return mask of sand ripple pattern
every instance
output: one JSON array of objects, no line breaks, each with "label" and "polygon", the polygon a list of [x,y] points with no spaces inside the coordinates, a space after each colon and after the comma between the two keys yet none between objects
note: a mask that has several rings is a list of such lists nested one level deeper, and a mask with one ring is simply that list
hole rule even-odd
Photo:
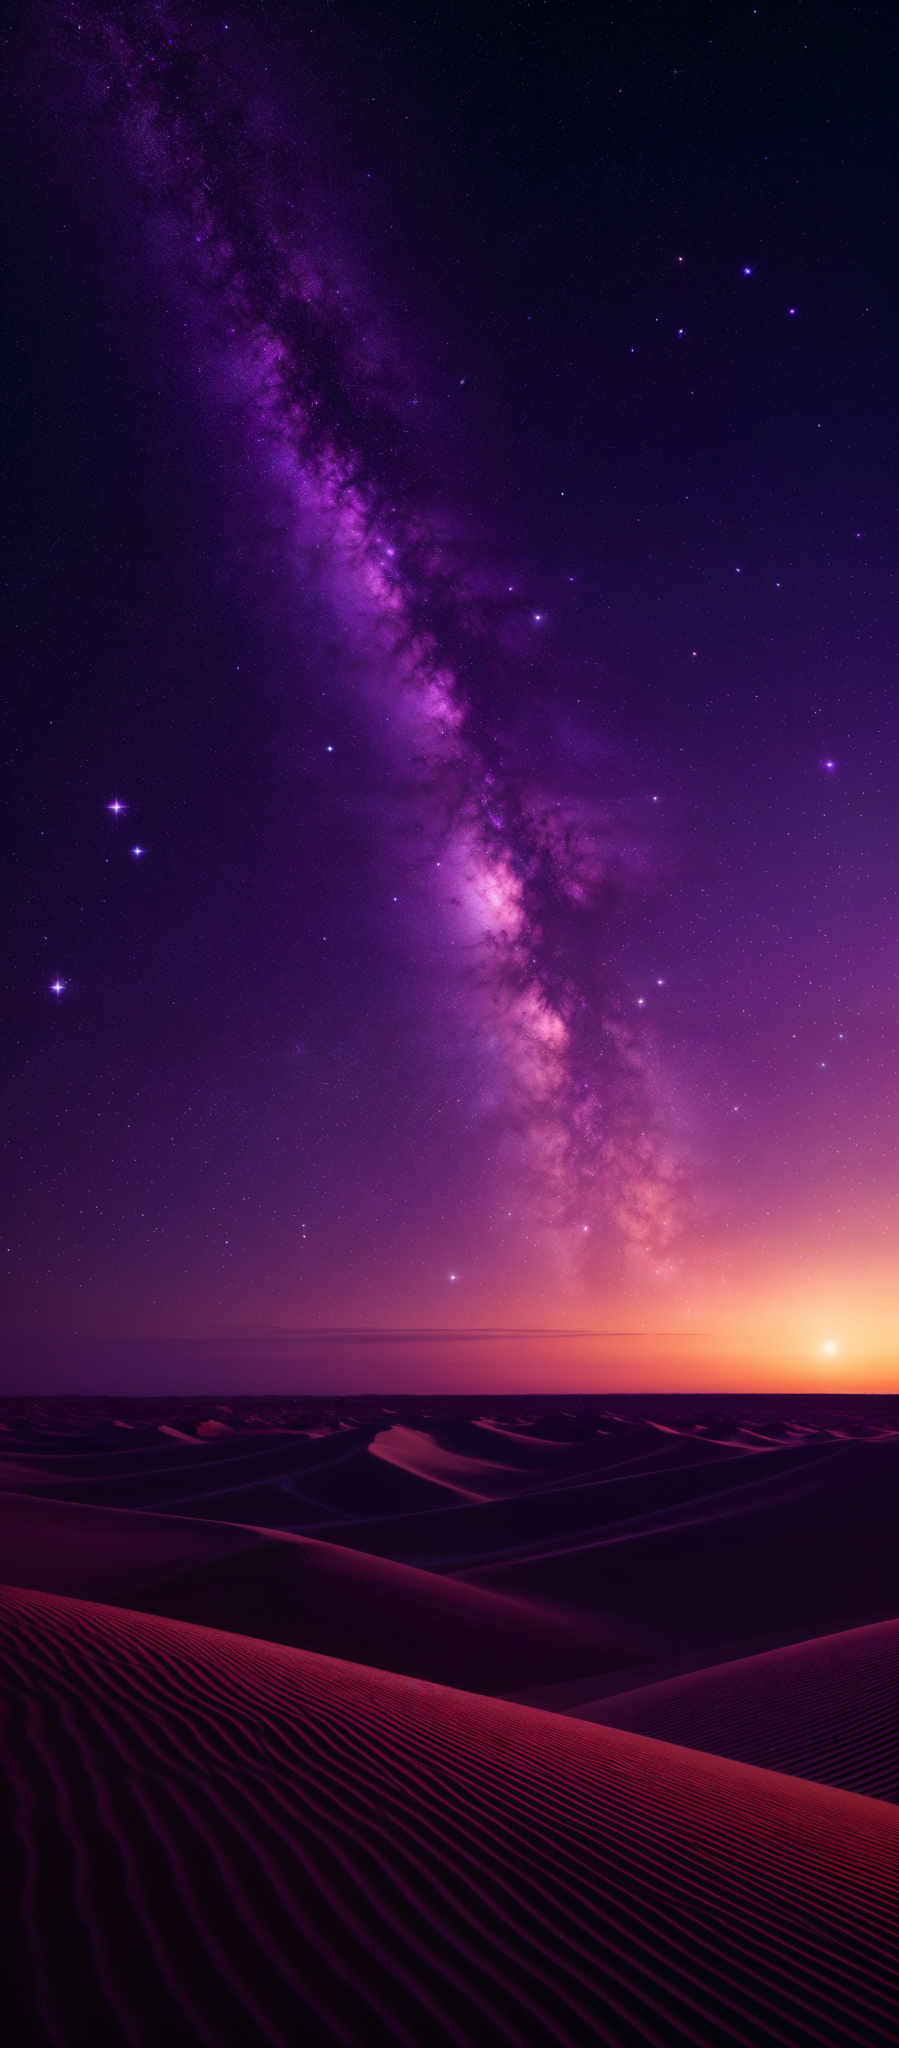
[{"label": "sand ripple pattern", "polygon": [[899,1938],[899,1815],[886,1804],[665,1743],[210,1629],[61,1597],[5,1588],[0,1597],[5,1746],[12,1808],[7,2005],[16,2037],[57,2044],[259,2043],[440,2044],[544,2043],[888,2043],[895,2037],[890,1962]]},{"label": "sand ripple pattern", "polygon": [[594,1704],[588,1719],[899,1803],[899,1621],[887,1621],[799,1643],[645,1687]]}]

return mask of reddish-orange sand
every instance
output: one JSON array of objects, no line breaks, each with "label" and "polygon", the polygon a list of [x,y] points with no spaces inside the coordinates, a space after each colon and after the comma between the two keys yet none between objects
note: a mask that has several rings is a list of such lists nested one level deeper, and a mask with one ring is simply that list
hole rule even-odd
[{"label": "reddish-orange sand", "polygon": [[0,1635],[12,1828],[8,1831],[5,2012],[14,2038],[66,2044],[256,2043],[451,2044],[614,2043],[889,2043],[895,2038],[892,1963],[899,1937],[899,1813],[882,1802],[653,1740],[235,1635],[54,1595],[6,1589],[0,1593]]},{"label": "reddish-orange sand", "polygon": [[899,1404],[885,1400],[541,1398],[539,1402],[170,1398],[143,1401],[13,1400],[0,1404],[0,1695],[4,1732],[4,2037],[32,2048],[333,2048],[493,2048],[493,2044],[692,2048],[867,2048],[893,2040],[899,1901],[899,1809],[894,1806],[898,1711]]},{"label": "reddish-orange sand", "polygon": [[332,1544],[279,1531],[184,1517],[102,1508],[25,1496],[0,1495],[0,1579],[47,1591],[80,1595],[357,1659],[417,1676],[493,1692],[514,1693],[542,1680],[621,1669],[642,1676],[647,1664],[645,1632],[627,1623],[588,1619]]},{"label": "reddish-orange sand", "polygon": [[890,1621],[796,1644],[629,1691],[577,1708],[578,1716],[885,1799],[899,1800],[899,1621]]}]

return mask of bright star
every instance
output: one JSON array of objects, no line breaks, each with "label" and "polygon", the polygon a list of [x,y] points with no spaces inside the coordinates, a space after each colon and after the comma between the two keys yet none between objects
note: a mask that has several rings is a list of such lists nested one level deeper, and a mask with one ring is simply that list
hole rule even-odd
[{"label": "bright star", "polygon": [[142,858],[145,850],[141,845],[133,845],[130,850],[131,856],[136,859]]},{"label": "bright star", "polygon": [[455,1272],[451,1272],[448,1276],[449,1281],[453,1283],[457,1282],[458,1278],[458,1274]]},{"label": "bright star", "polygon": [[753,265],[747,264],[742,267],[742,274],[745,279],[753,275]]},{"label": "bright star", "polygon": [[107,810],[113,815],[117,817],[123,814],[127,810],[127,805],[122,801],[117,798],[113,798],[106,806]]},{"label": "bright star", "polygon": [[536,624],[543,623],[545,615],[541,612],[538,611],[533,613],[533,622]]},{"label": "bright star", "polygon": [[646,998],[642,996],[638,996],[636,1002],[638,1007],[645,1007]]},{"label": "bright star", "polygon": [[66,982],[60,978],[56,978],[50,985],[50,991],[58,998],[65,992],[66,986]]}]

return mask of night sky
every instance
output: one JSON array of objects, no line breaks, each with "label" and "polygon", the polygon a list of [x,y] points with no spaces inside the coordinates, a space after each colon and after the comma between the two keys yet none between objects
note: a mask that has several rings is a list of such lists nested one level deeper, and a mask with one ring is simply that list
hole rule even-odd
[{"label": "night sky", "polygon": [[3,546],[7,917],[4,1062],[6,1385],[12,1389],[818,1386],[891,1387],[899,1339],[899,698],[897,694],[897,21],[891,6],[467,6],[69,6],[20,6],[7,33],[5,435],[12,476]]}]

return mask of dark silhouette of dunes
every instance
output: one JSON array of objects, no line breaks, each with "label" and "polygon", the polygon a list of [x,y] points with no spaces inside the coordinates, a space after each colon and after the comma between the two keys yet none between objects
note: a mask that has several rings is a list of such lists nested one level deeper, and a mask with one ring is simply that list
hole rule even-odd
[{"label": "dark silhouette of dunes", "polygon": [[[899,1442],[894,1438],[881,1442],[832,1442],[805,1449],[749,1453],[722,1467],[707,1468],[692,1481],[688,1472],[670,1474],[664,1485],[647,1479],[642,1488],[644,1511],[619,1512],[614,1484],[596,1488],[597,1508],[593,1529],[540,1530],[535,1516],[529,1550],[524,1530],[515,1529],[516,1548],[505,1559],[497,1546],[492,1561],[464,1570],[467,1581],[587,1610],[591,1607],[648,1622],[662,1618],[673,1654],[698,1644],[716,1662],[715,1639],[727,1650],[744,1642],[820,1633],[890,1617],[899,1605]],[[463,1511],[470,1518],[494,1513],[493,1504]]]},{"label": "dark silhouette of dunes", "polygon": [[[156,1427],[151,1441],[135,1444],[130,1432],[119,1434],[114,1441],[86,1445],[75,1436],[65,1450],[49,1449],[44,1442],[24,1452],[18,1445],[4,1444],[4,1482],[8,1488],[101,1505],[216,1512],[219,1501],[237,1502],[257,1496],[283,1517],[297,1515],[296,1490],[349,1461],[366,1465],[368,1444],[375,1432],[372,1427],[316,1435],[280,1432],[204,1437],[162,1424]],[[437,1496],[434,1489],[420,1486],[413,1504],[424,1507]]]},{"label": "dark silhouette of dunes", "polygon": [[409,2044],[655,2043],[886,2044],[894,2039],[892,1959],[899,1933],[899,1815],[882,1803],[644,1738],[224,1633],[45,1594],[5,1588],[0,1596],[0,1651],[13,1827],[4,1842],[7,1889],[5,2012],[15,2040],[151,2048],[161,2042]]},{"label": "dark silhouette of dunes", "polygon": [[392,1556],[418,1557],[440,1569],[473,1569],[486,1561],[530,1557],[622,1528],[659,1514],[693,1513],[707,1497],[731,1498],[738,1491],[769,1487],[778,1476],[806,1488],[814,1457],[833,1456],[833,1446],[817,1452],[774,1449],[761,1453],[653,1434],[643,1440],[643,1449],[609,1459],[605,1446],[596,1470],[560,1476],[499,1499],[436,1505],[426,1512],[350,1521],[333,1526],[332,1540]]},{"label": "dark silhouette of dunes", "polygon": [[550,1678],[645,1668],[648,1654],[642,1631],[544,1609],[538,1603],[504,1595],[302,1536],[238,1525],[0,1495],[0,1577],[38,1590],[78,1595],[352,1658],[422,1677],[490,1692],[513,1692]]},{"label": "dark silhouette of dunes", "polygon": [[315,1435],[305,1433],[201,1434],[203,1423],[192,1433],[160,1424],[151,1443],[133,1447],[129,1434],[88,1448],[9,1454],[0,1465],[3,1486],[12,1490],[113,1507],[136,1507],[201,1517],[256,1519],[269,1526],[312,1526],[345,1516],[425,1512],[446,1502],[446,1490],[422,1474],[387,1464],[370,1455],[371,1442],[384,1432],[371,1425]]},{"label": "dark silhouette of dunes", "polygon": [[899,1621],[890,1621],[804,1642],[643,1687],[578,1709],[581,1717],[885,1799],[899,1802]]}]

